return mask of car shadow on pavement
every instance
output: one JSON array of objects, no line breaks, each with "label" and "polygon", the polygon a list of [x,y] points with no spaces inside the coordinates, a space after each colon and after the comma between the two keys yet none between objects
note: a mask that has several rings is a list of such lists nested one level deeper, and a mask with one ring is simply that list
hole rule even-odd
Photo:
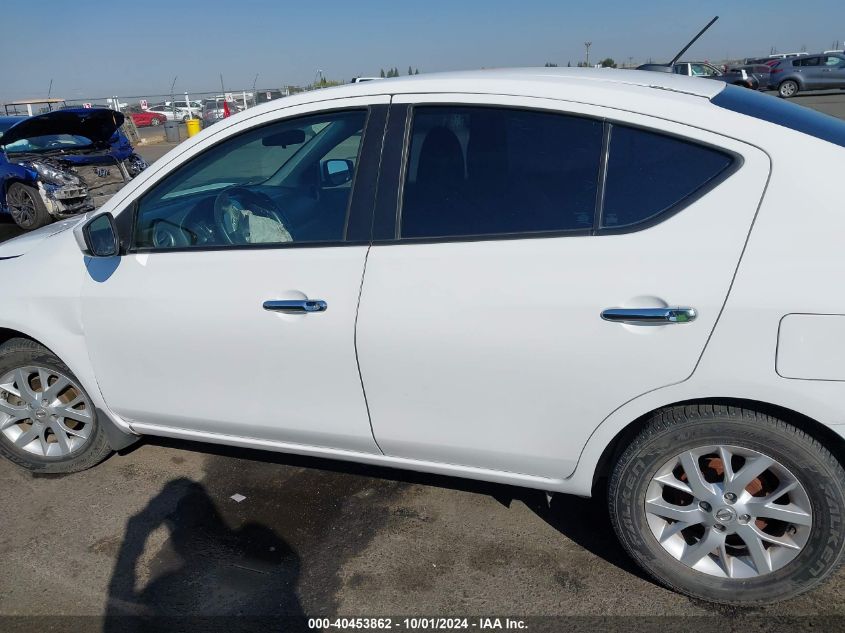
[{"label": "car shadow on pavement", "polygon": [[[247,523],[236,529],[231,529],[203,485],[186,478],[169,481],[142,510],[128,520],[110,581],[102,633],[128,633],[156,631],[224,631],[255,630],[271,624],[277,628],[284,621],[284,631],[307,631],[305,619],[296,591],[300,570],[300,559],[296,552],[272,530],[261,524]],[[157,552],[150,556],[148,550]]]},{"label": "car shadow on pavement", "polygon": [[146,437],[146,443],[224,457],[242,459],[269,464],[314,469],[355,477],[370,478],[390,482],[431,486],[487,496],[509,508],[514,501],[522,503],[542,520],[565,537],[599,558],[620,569],[652,584],[656,584],[629,557],[617,540],[609,518],[606,495],[598,495],[590,499],[557,493],[549,499],[544,491],[468,479],[298,455],[261,451],[229,446],[185,441],[159,437]]}]

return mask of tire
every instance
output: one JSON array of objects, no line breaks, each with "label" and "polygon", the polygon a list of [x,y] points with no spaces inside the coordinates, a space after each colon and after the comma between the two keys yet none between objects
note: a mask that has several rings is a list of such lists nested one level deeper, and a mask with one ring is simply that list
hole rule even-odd
[{"label": "tire", "polygon": [[151,117],[150,125],[156,127],[154,126],[159,126],[161,122],[157,117],[153,117],[152,119]]},{"label": "tire", "polygon": [[187,115],[185,115],[181,120],[182,123],[186,123],[189,119],[189,116]]},{"label": "tire", "polygon": [[[670,407],[656,412],[618,460],[608,487],[609,510],[616,535],[633,559],[662,585],[686,595],[717,603],[745,606],[760,605],[787,599],[812,589],[834,574],[842,562],[845,543],[845,472],[837,459],[814,438],[781,420],[749,410],[715,405]],[[704,481],[688,476],[680,458],[704,476]],[[767,464],[766,457],[773,463],[745,486],[743,481]],[[697,501],[712,489],[715,493],[709,506]],[[791,490],[778,495],[778,488],[798,482]],[[666,512],[676,515],[679,505],[683,517],[665,519]],[[689,481],[688,491],[701,492],[698,496],[679,490]],[[725,474],[724,463],[730,463],[733,478]],[[771,517],[789,514],[789,523]],[[730,502],[731,489],[740,495]]]},{"label": "tire", "polygon": [[[48,349],[28,339],[16,338],[0,346],[0,454],[16,464],[30,471],[42,473],[73,473],[88,469],[104,460],[112,451],[90,399],[68,367]],[[29,377],[29,391],[35,395],[42,394],[36,409],[25,405],[32,397],[22,398],[13,392],[21,393],[19,372]],[[52,407],[44,398],[41,377],[47,377],[49,400],[58,404]],[[27,419],[20,419],[22,412],[31,416]],[[20,421],[8,424],[13,420],[12,412]],[[67,387],[60,383],[60,378],[68,381]],[[65,412],[78,418],[62,417]],[[50,395],[50,386],[56,392]],[[62,405],[78,402],[68,407]],[[36,434],[30,442],[26,439]]]},{"label": "tire", "polygon": [[53,219],[46,207],[37,189],[19,182],[9,185],[6,194],[6,204],[16,225],[25,231],[33,230],[51,223]]},{"label": "tire", "polygon": [[778,89],[778,95],[782,98],[789,98],[794,96],[799,93],[800,88],[797,82],[793,80],[786,80],[779,84]]}]

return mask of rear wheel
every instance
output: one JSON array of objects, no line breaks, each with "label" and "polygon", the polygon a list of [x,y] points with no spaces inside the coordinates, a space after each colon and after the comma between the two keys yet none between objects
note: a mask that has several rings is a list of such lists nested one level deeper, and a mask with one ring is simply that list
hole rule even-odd
[{"label": "rear wheel", "polygon": [[160,125],[160,121],[157,117],[153,117],[150,122],[151,127],[152,126],[156,126]]},{"label": "rear wheel", "polygon": [[67,473],[81,471],[97,464],[111,454],[111,449],[90,398],[67,366],[47,349],[28,339],[13,339],[0,346],[0,454],[26,469],[47,473]]},{"label": "rear wheel", "polygon": [[37,189],[18,182],[10,185],[7,190],[6,197],[6,202],[13,220],[21,229],[32,230],[50,223],[52,218]]},{"label": "rear wheel", "polygon": [[781,83],[778,88],[778,92],[779,96],[783,98],[787,98],[791,97],[795,95],[799,92],[799,86],[796,81],[790,80],[786,80]]},{"label": "rear wheel", "polygon": [[702,405],[670,408],[657,412],[618,461],[609,488],[610,513],[616,532],[631,556],[661,583],[684,594],[716,602],[741,605],[763,604],[789,598],[815,587],[834,573],[843,558],[845,535],[842,519],[845,508],[845,472],[832,454],[804,432],[780,420],[751,411],[727,407]]}]

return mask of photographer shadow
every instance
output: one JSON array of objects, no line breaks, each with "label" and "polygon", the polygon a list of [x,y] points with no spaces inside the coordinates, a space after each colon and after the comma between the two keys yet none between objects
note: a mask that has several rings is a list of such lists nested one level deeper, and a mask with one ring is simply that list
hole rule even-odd
[{"label": "photographer shadow", "polygon": [[[270,528],[256,523],[247,523],[236,529],[229,527],[203,485],[185,478],[169,481],[143,510],[129,519],[111,577],[103,633],[133,633],[137,631],[222,631],[253,630],[272,624],[276,631],[282,621],[284,631],[307,630],[305,617],[296,591],[300,572],[300,559],[296,552]],[[157,553],[150,555],[146,552],[157,548]]]}]

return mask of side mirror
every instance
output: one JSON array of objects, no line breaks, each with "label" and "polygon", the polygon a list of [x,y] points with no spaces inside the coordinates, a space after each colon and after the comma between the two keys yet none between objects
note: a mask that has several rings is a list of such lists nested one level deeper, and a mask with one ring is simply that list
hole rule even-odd
[{"label": "side mirror", "polygon": [[111,257],[119,255],[120,251],[118,233],[113,216],[109,213],[105,213],[97,216],[87,222],[82,228],[82,232],[86,248],[90,256],[95,257]]},{"label": "side mirror", "polygon": [[323,181],[329,186],[339,186],[352,180],[354,167],[353,162],[347,159],[331,159],[322,162],[322,173]]}]

